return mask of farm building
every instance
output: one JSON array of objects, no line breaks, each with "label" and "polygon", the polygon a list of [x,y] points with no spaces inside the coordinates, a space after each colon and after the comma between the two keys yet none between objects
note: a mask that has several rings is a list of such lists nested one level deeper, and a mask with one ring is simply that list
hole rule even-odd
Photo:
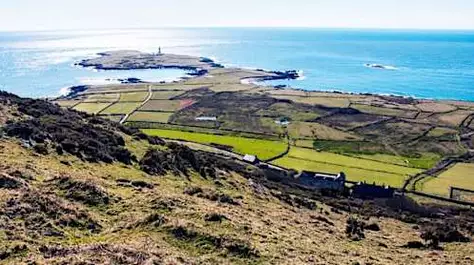
[{"label": "farm building", "polygon": [[319,173],[317,172],[303,171],[295,177],[297,183],[303,186],[316,189],[325,190],[343,191],[346,179],[345,174],[342,172],[338,174]]},{"label": "farm building", "polygon": [[195,120],[198,121],[217,121],[217,117],[213,116],[215,117],[207,116],[202,116],[200,117],[196,117]]},{"label": "farm building", "polygon": [[352,196],[359,198],[390,198],[394,196],[395,190],[395,189],[388,186],[382,186],[374,184],[369,184],[364,182],[360,182],[360,183],[355,184],[352,189]]},{"label": "farm building", "polygon": [[257,156],[248,154],[246,154],[243,158],[244,161],[252,164],[256,164],[260,162]]},{"label": "farm building", "polygon": [[288,118],[283,118],[275,120],[275,123],[282,126],[287,126],[291,123],[290,122]]}]

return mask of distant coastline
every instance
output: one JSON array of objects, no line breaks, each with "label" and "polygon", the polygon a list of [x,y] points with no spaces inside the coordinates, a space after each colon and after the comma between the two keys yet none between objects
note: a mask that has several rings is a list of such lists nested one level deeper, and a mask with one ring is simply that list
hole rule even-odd
[{"label": "distant coastline", "polygon": [[[474,58],[474,34],[469,32],[421,31],[396,31],[309,29],[182,29],[178,31],[174,29],[121,30],[105,31],[98,35],[93,32],[54,32],[42,33],[55,41],[48,41],[34,33],[26,33],[20,36],[0,32],[0,42],[4,52],[0,69],[2,73],[1,88],[22,96],[33,97],[46,97],[59,94],[59,88],[84,84],[99,84],[99,80],[135,77],[147,81],[170,80],[182,74],[171,69],[165,71],[141,70],[134,76],[132,70],[122,73],[118,71],[91,71],[81,67],[70,67],[74,63],[104,51],[134,48],[152,53],[157,52],[160,45],[166,53],[187,54],[219,59],[214,61],[230,68],[246,66],[274,70],[298,69],[304,71],[305,79],[292,81],[269,81],[264,83],[274,85],[288,85],[309,90],[329,91],[334,90],[354,93],[391,94],[421,98],[474,101],[474,63],[467,58]],[[392,71],[365,67],[364,64],[378,64],[384,66],[395,66],[398,70]]]},{"label": "distant coastline", "polygon": [[[190,71],[189,78],[195,78],[204,77],[210,74],[210,70],[227,68],[224,65],[216,62],[212,59],[205,57],[198,57],[185,55],[169,54],[154,54],[131,50],[123,50],[119,51],[112,51],[99,53],[97,57],[89,59],[84,59],[75,64],[84,67],[107,71],[110,70],[128,70],[151,69],[178,69]],[[246,85],[253,84],[266,87],[271,87],[276,90],[297,91],[312,93],[349,95],[372,96],[386,97],[394,99],[396,101],[408,101],[417,100],[423,102],[463,102],[470,103],[474,102],[470,100],[448,99],[438,99],[425,97],[407,96],[384,93],[358,92],[351,92],[335,89],[323,89],[313,90],[306,88],[296,88],[284,85],[269,85],[264,82],[278,80],[297,80],[303,77],[302,71],[297,70],[277,71],[267,70],[259,68],[254,69],[246,68],[230,68],[233,69],[247,69],[254,72],[254,75],[247,77],[238,77],[241,84]],[[71,87],[68,94],[58,98],[72,98],[85,91],[94,85],[81,85]],[[387,70],[394,70],[398,68],[390,66],[384,66],[376,64],[368,64],[364,65],[371,68]],[[184,76],[183,81],[188,80]],[[165,82],[159,82],[161,85]],[[146,82],[152,84],[154,82]]]}]

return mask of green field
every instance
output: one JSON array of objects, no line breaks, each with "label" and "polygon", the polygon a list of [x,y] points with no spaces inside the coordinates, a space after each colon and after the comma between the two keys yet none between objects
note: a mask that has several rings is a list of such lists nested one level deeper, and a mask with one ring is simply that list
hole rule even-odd
[{"label": "green field", "polygon": [[431,178],[422,184],[421,190],[424,192],[436,194],[444,196],[449,196],[450,187],[455,187],[474,190],[474,164],[463,163],[459,163],[437,177]]},{"label": "green field", "polygon": [[100,115],[100,117],[116,122],[120,122],[123,117],[123,115]]},{"label": "green field", "polygon": [[153,91],[151,100],[163,100],[170,99],[172,98],[180,95],[183,94],[183,91]]},{"label": "green field", "polygon": [[139,110],[144,111],[164,111],[173,112],[179,110],[181,107],[182,102],[179,100],[150,100]]},{"label": "green field", "polygon": [[101,112],[101,114],[126,114],[131,112],[140,106],[140,102],[129,102],[125,103],[116,103],[108,107],[108,108]]},{"label": "green field", "polygon": [[101,94],[92,94],[88,95],[84,102],[114,102],[118,100],[120,96],[120,94],[116,93],[103,93]]},{"label": "green field", "polygon": [[72,107],[78,103],[80,101],[74,100],[59,100],[54,102],[55,103],[62,107],[67,108],[68,108]]},{"label": "green field", "polygon": [[351,107],[356,109],[364,113],[374,114],[377,115],[390,116],[408,118],[414,118],[417,113],[416,111],[410,111],[406,110],[383,107],[379,107],[367,105],[359,104],[352,104]]},{"label": "green field", "polygon": [[401,186],[403,182],[409,175],[413,175],[422,171],[417,169],[365,159],[358,158],[324,152],[319,152],[308,149],[293,147],[287,157],[274,161],[277,165],[298,170],[308,170],[332,173],[345,172],[349,180],[358,181],[364,180],[368,182],[375,182],[379,184],[386,184],[397,187]]},{"label": "green field", "polygon": [[336,174],[343,171],[346,175],[348,180],[355,181],[365,181],[369,183],[373,183],[389,185],[393,187],[401,187],[405,178],[404,176],[396,174],[385,173],[377,172],[369,170],[364,169],[352,168],[344,166],[334,165],[312,161],[297,159],[288,157],[284,157],[273,162],[275,164],[284,167],[299,170],[297,171],[305,170],[328,173]]},{"label": "green field", "polygon": [[234,152],[241,154],[252,154],[256,155],[261,159],[268,159],[286,151],[286,143],[277,141],[248,138],[233,136],[226,136],[209,134],[178,131],[171,130],[151,129],[144,129],[143,132],[155,136],[159,136],[165,138],[190,141],[205,144],[215,143],[225,145],[234,146]]},{"label": "green field", "polygon": [[137,111],[132,114],[128,119],[128,121],[137,121],[152,122],[167,123],[169,119],[173,114],[174,113],[165,112],[161,112],[141,111]]},{"label": "green field", "polygon": [[100,112],[102,110],[108,107],[111,103],[80,103],[74,107],[75,110],[85,112],[92,114],[96,114]]},{"label": "green field", "polygon": [[398,156],[386,154],[360,155],[354,155],[357,157],[388,163],[404,166],[423,169],[427,169],[432,168],[440,159],[441,161],[441,156],[433,153],[424,153],[419,157],[410,157]]},{"label": "green field", "polygon": [[316,123],[306,122],[292,122],[288,127],[288,131],[290,136],[294,138],[308,138],[328,140],[357,140],[361,138],[357,136],[340,130],[339,130],[320,124]]},{"label": "green field", "polygon": [[135,92],[131,93],[121,93],[120,96],[120,102],[143,102],[147,97],[149,93],[147,92]]}]

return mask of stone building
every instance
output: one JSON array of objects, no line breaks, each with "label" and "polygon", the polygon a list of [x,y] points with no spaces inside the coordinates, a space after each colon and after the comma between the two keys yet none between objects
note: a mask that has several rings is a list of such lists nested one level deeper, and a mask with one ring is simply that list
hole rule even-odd
[{"label": "stone building", "polygon": [[295,179],[298,184],[306,187],[321,190],[329,190],[342,192],[344,190],[346,178],[345,174],[342,172],[338,174],[333,174],[314,172],[306,171],[302,171],[301,173],[295,176]]}]

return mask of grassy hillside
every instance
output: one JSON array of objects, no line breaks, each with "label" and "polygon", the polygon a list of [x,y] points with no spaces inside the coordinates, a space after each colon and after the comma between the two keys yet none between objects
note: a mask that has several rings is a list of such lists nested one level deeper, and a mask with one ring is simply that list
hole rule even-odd
[{"label": "grassy hillside", "polygon": [[[444,264],[448,263],[469,264],[474,258],[474,243],[452,243],[474,234],[474,214],[469,210],[445,206],[419,205],[407,198],[374,202],[342,197],[326,197],[299,187],[286,174],[254,167],[233,159],[191,149],[144,134],[137,130],[82,113],[65,110],[44,101],[24,99],[0,92],[0,219],[0,264],[361,264]],[[444,250],[434,249],[433,240],[439,240]]]}]

